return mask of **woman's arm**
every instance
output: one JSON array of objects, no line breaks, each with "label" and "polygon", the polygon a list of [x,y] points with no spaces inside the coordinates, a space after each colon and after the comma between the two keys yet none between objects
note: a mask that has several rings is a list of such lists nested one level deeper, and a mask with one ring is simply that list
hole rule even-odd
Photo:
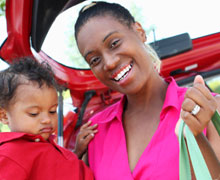
[{"label": "woman's arm", "polygon": [[[211,175],[213,179],[217,179],[220,174],[220,138],[211,120],[212,116],[216,110],[220,110],[220,102],[219,97],[213,97],[205,85],[203,80],[201,76],[197,76],[192,87],[187,90],[182,106],[181,116],[190,129],[194,135],[196,139],[208,167]],[[197,104],[200,107],[198,113],[192,113],[192,111]],[[207,137],[202,133],[207,126]]]},{"label": "woman's arm", "polygon": [[[215,161],[211,159],[206,161],[208,162],[206,163],[210,162],[210,166],[209,164],[208,166],[211,172],[211,169],[215,175],[216,176],[211,176],[216,179],[219,178],[220,180],[220,137],[211,120],[207,128],[207,138],[215,155],[218,160],[217,164],[215,166]],[[220,111],[220,97],[219,95],[215,97],[217,101],[218,107],[217,109],[219,113]],[[208,155],[204,155],[208,157],[210,156]],[[198,140],[197,141],[198,143]]]},{"label": "woman's arm", "polygon": [[[215,152],[215,153],[219,160],[220,162],[220,135],[219,137],[218,133],[215,128],[212,122],[210,122],[207,128],[207,137],[212,147]],[[218,112],[220,112],[220,95],[219,95],[215,97],[217,101],[218,105]]]}]

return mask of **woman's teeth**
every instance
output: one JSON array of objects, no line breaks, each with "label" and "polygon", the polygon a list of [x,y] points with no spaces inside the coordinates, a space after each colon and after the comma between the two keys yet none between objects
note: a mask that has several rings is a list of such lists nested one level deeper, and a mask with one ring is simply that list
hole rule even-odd
[{"label": "woman's teeth", "polygon": [[114,80],[119,81],[125,78],[130,70],[131,70],[132,66],[131,64],[129,65],[125,68],[119,73],[118,74],[114,79]]}]

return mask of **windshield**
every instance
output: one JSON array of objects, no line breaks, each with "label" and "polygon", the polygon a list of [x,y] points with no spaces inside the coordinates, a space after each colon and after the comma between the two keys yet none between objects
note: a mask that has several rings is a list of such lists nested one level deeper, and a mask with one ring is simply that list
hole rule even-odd
[{"label": "windshield", "polygon": [[[146,1],[142,0],[117,0],[115,2],[119,3],[128,8],[137,21],[141,23],[147,34],[148,43],[152,42],[184,33],[189,33],[191,39],[193,39],[215,33],[220,31],[220,22],[218,17],[220,17],[219,4],[219,0],[213,0],[209,1],[193,0],[155,0]],[[62,64],[73,68],[88,69],[88,66],[79,53],[75,43],[74,34],[74,24],[78,14],[78,11],[86,4],[91,2],[88,0],[65,11],[58,16],[51,27],[41,49],[52,58]],[[108,1],[113,2],[115,1]]]}]

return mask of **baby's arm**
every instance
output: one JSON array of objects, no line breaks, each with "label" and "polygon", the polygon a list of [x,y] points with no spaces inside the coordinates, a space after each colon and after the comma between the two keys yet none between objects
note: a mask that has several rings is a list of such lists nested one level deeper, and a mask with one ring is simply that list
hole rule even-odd
[{"label": "baby's arm", "polygon": [[78,157],[80,160],[86,151],[89,143],[92,139],[94,136],[96,132],[97,134],[98,130],[95,128],[97,128],[97,124],[95,124],[91,126],[89,125],[91,125],[91,121],[88,121],[88,122],[81,126],[80,131],[77,136],[76,141],[75,149],[74,152]]}]

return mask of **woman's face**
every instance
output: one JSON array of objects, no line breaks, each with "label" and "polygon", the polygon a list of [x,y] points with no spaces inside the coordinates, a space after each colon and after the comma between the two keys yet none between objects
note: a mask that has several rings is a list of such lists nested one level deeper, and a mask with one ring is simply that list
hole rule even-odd
[{"label": "woman's face", "polygon": [[152,74],[153,66],[151,62],[150,57],[147,52],[144,43],[146,39],[145,33],[140,24],[136,23],[131,26],[133,27],[129,29],[126,25],[122,24],[110,16],[105,16],[101,17],[94,17],[90,19],[87,23],[82,26],[78,34],[77,41],[79,49],[81,53],[85,59],[89,64],[95,76],[104,84],[110,88],[125,94],[133,94],[139,91],[147,85],[147,81],[151,74]]}]

